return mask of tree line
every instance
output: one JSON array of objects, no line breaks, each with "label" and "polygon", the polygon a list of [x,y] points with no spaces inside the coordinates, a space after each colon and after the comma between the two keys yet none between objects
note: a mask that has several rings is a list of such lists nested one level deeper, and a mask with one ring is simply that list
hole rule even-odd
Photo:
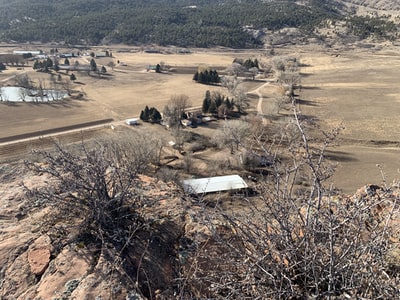
[{"label": "tree line", "polygon": [[203,71],[198,71],[194,74],[193,79],[195,81],[199,83],[208,84],[216,84],[220,83],[220,78],[218,72],[215,70],[207,70]]}]

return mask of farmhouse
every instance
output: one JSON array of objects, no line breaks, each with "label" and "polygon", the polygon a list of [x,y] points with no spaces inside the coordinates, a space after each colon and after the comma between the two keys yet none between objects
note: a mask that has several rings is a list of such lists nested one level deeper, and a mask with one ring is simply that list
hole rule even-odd
[{"label": "farmhouse", "polygon": [[190,194],[202,194],[206,193],[226,191],[244,189],[248,187],[245,181],[238,175],[229,175],[225,176],[221,176],[204,178],[183,180],[183,187],[185,191]]}]

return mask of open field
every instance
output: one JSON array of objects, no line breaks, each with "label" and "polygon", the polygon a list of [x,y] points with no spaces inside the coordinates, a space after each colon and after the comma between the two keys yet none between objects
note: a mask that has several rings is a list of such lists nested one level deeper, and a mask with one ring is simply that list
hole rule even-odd
[{"label": "open field", "polygon": [[[341,124],[345,127],[340,137],[339,145],[331,150],[329,154],[332,160],[339,163],[337,171],[333,179],[334,185],[346,192],[352,192],[367,183],[381,183],[382,179],[376,164],[382,165],[388,181],[400,178],[400,124],[399,120],[400,88],[397,82],[400,75],[398,49],[394,48],[376,51],[356,50],[343,52],[306,48],[276,50],[278,56],[288,54],[296,56],[304,66],[302,68],[301,110],[303,114],[317,119],[324,129]],[[154,106],[161,110],[173,94],[184,94],[188,96],[192,106],[201,106],[206,90],[221,90],[221,87],[200,85],[193,82],[192,78],[199,65],[204,65],[221,70],[230,64],[236,56],[264,59],[259,52],[248,53],[229,51],[195,51],[190,54],[128,53],[121,53],[113,51],[114,60],[124,62],[127,66],[115,66],[114,71],[107,67],[110,75],[102,78],[89,76],[84,73],[76,73],[77,81],[74,88],[87,95],[85,100],[68,100],[50,104],[27,103],[7,104],[0,104],[0,138],[32,132],[41,131],[108,119],[118,122],[126,118],[138,116],[145,105]],[[267,84],[258,90],[264,97],[261,109],[268,110],[274,94],[278,93],[276,86]],[[171,70],[168,74],[158,74],[146,71],[147,66],[156,64],[161,62],[170,66]],[[34,78],[41,75],[26,68],[22,71],[11,70],[0,74],[0,80],[4,80],[18,72],[25,72]],[[264,83],[258,81],[247,88],[251,91]],[[108,65],[110,58],[98,59],[98,64]],[[257,107],[257,101],[252,101],[253,108]]]},{"label": "open field", "polygon": [[398,49],[384,49],[377,52],[360,51],[310,54],[306,53],[300,55],[301,62],[306,65],[303,69],[301,98],[304,104],[301,109],[303,114],[316,117],[324,128],[331,128],[340,124],[345,128],[340,136],[339,145],[332,149],[332,158],[339,163],[338,168],[332,180],[339,187],[347,192],[351,192],[365,184],[380,184],[383,179],[377,164],[381,165],[388,183],[400,178],[400,87],[398,83],[400,62],[398,58]]}]

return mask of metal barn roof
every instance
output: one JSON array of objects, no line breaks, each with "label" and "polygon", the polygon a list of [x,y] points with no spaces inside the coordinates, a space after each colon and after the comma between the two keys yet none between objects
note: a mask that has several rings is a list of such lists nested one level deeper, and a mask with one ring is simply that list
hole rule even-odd
[{"label": "metal barn roof", "polygon": [[238,175],[229,175],[227,176],[221,176],[196,179],[183,180],[183,185],[184,189],[187,193],[196,194],[208,193],[212,192],[225,191],[246,188],[248,187],[245,181]]}]

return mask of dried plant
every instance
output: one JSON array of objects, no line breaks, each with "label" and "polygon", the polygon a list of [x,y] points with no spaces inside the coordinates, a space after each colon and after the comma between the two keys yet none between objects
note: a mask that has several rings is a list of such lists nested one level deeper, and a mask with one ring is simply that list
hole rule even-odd
[{"label": "dried plant", "polygon": [[[325,152],[328,147],[333,144],[341,128],[336,128],[329,132],[324,132],[322,144],[309,139],[306,127],[299,116],[294,102],[294,123],[298,131],[297,142],[288,144],[291,156],[283,162],[277,159],[272,161],[271,173],[264,181],[260,181],[256,188],[259,196],[241,199],[247,204],[244,209],[231,212],[224,211],[211,212],[206,208],[204,224],[209,224],[210,236],[208,240],[192,245],[190,249],[193,253],[186,275],[182,299],[200,295],[215,299],[359,299],[392,299],[398,297],[400,280],[398,268],[391,268],[387,258],[395,247],[394,238],[399,236],[399,232],[392,220],[399,220],[399,198],[391,193],[389,189],[376,187],[370,191],[369,196],[349,197],[337,195],[325,182],[333,173],[333,168],[326,159]],[[297,186],[298,177],[304,175],[308,178],[305,186]],[[276,157],[270,148],[263,146],[266,155]],[[259,140],[259,145],[265,145],[263,141]]]}]

